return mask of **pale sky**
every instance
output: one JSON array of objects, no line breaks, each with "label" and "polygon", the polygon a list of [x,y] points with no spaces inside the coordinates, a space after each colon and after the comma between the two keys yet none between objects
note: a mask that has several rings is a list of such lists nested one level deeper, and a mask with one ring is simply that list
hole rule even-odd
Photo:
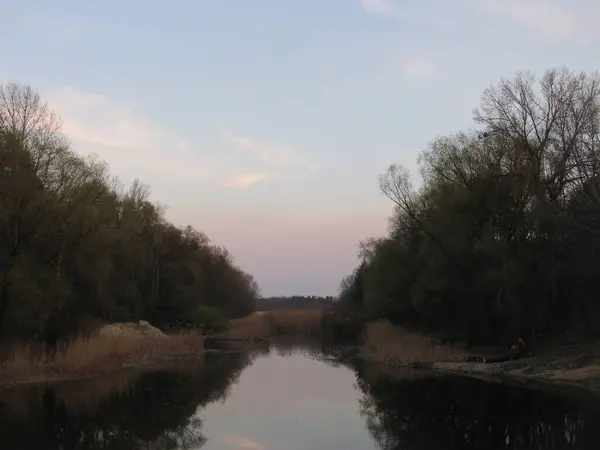
[{"label": "pale sky", "polygon": [[169,205],[168,218],[179,225],[191,224],[231,251],[239,265],[257,278],[264,295],[295,294],[335,295],[340,281],[357,264],[356,247],[361,238],[384,235],[392,205],[378,192],[377,177],[390,163],[401,163],[416,171],[416,157],[434,137],[471,127],[472,111],[485,87],[526,68],[540,74],[547,68],[566,65],[575,70],[595,70],[600,59],[600,3],[596,0],[223,0],[178,0],[171,2],[151,0],[0,0],[0,82],[15,80],[35,87],[61,116],[74,149],[83,154],[94,153],[109,163],[112,172],[128,184],[134,177],[151,186],[154,199]]}]

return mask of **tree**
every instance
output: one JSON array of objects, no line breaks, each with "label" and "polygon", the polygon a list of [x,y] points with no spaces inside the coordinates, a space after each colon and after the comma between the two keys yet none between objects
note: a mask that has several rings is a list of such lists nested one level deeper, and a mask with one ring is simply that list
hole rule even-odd
[{"label": "tree", "polygon": [[[597,218],[600,207],[598,174],[600,151],[600,78],[598,74],[574,73],[564,68],[546,71],[537,87],[533,74],[519,72],[513,80],[502,80],[484,91],[480,107],[474,111],[474,120],[479,129],[436,138],[419,157],[423,185],[418,192],[413,189],[409,173],[401,166],[393,165],[379,178],[381,190],[395,204],[388,237],[361,245],[361,302],[357,303],[369,319],[383,317],[398,322],[409,322],[427,331],[472,342],[506,342],[522,335],[559,332],[570,327],[582,327],[588,331],[600,331],[596,325],[600,310],[595,294],[600,286],[597,274],[600,267],[592,255],[600,246],[600,223]],[[359,286],[356,277],[345,279],[341,297],[350,298]]]},{"label": "tree", "polygon": [[100,321],[124,321],[149,319],[157,325],[166,327],[173,322],[197,326],[216,317],[236,317],[254,310],[259,291],[256,281],[233,263],[233,259],[226,249],[212,245],[207,236],[191,227],[176,227],[165,219],[163,206],[151,202],[149,188],[136,179],[126,191],[111,178],[106,164],[94,157],[82,157],[70,148],[60,129],[60,121],[31,87],[11,83],[0,88],[0,337],[7,339],[36,337],[51,345]]}]

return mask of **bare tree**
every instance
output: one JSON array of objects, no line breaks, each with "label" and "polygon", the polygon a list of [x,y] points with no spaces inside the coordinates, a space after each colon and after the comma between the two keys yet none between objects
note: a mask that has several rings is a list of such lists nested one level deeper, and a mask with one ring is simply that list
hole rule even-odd
[{"label": "bare tree", "polygon": [[69,146],[68,140],[61,132],[62,123],[58,115],[49,108],[46,102],[42,102],[38,92],[31,87],[13,82],[0,86],[0,128],[12,134],[21,140],[25,149],[30,153],[36,172],[45,185],[55,176],[56,164],[56,159],[65,153]]},{"label": "bare tree", "polygon": [[409,218],[440,250],[453,264],[457,268],[462,275],[464,272],[462,266],[457,259],[446,247],[441,240],[428,227],[425,220],[421,217],[421,213],[424,209],[423,204],[425,200],[424,195],[418,195],[413,189],[409,171],[404,166],[392,164],[388,168],[387,172],[379,176],[380,188],[383,194],[393,201],[397,208]]},{"label": "bare tree", "polygon": [[386,238],[380,238],[370,237],[359,242],[358,249],[358,258],[369,263],[374,260],[377,248]]},{"label": "bare tree", "polygon": [[574,188],[581,187],[585,181],[600,174],[600,74],[575,73],[565,68],[547,70],[536,88],[534,75],[528,72],[521,72],[512,80],[502,79],[497,85],[488,87],[483,93],[480,107],[474,111],[474,121],[486,127],[486,132],[510,138],[516,145],[520,145],[534,183],[538,188],[537,196],[540,201],[543,197],[553,202],[567,199]]}]

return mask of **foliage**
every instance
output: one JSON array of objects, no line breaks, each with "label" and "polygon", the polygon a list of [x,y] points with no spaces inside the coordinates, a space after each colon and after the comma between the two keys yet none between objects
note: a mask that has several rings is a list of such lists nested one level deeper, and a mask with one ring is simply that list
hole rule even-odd
[{"label": "foliage", "polygon": [[293,295],[295,296],[283,297],[273,297],[261,298],[257,300],[257,309],[263,311],[279,309],[291,309],[295,310],[304,309],[316,309],[327,308],[331,306],[334,300],[332,296],[321,297],[317,296],[305,296]]},{"label": "foliage", "polygon": [[323,317],[323,311],[319,309],[308,310],[304,309],[300,310],[279,309],[277,310],[262,312],[256,312],[246,317],[230,321],[228,331],[221,336],[228,339],[265,339],[274,336],[310,337],[315,338],[320,337]]},{"label": "foliage", "polygon": [[11,83],[0,87],[0,335],[6,339],[36,337],[52,345],[59,339],[77,332],[93,321],[116,322],[147,320],[161,328],[175,321],[190,321],[199,324],[219,322],[215,310],[227,317],[240,317],[254,310],[259,291],[256,280],[236,266],[227,250],[212,244],[204,234],[191,227],[179,228],[165,220],[164,207],[150,202],[148,188],[136,180],[129,189],[124,189],[110,176],[106,165],[94,158],[85,158],[74,152],[60,131],[60,121],[32,88]]},{"label": "foliage", "polygon": [[380,189],[395,205],[388,236],[363,242],[360,250],[361,264],[341,285],[340,300],[345,309],[364,314],[368,320],[383,319],[414,326],[450,339],[461,339],[470,344],[514,341],[515,337],[557,333],[572,328],[597,333],[600,310],[597,294],[600,284],[600,262],[595,256],[600,246],[600,74],[575,73],[564,68],[546,71],[537,84],[534,75],[524,73],[486,89],[474,117],[478,129],[435,139],[420,157],[422,184],[418,190],[413,187],[410,174],[401,166],[393,165],[380,178]]},{"label": "foliage", "polygon": [[205,333],[216,332],[220,332],[226,330],[228,326],[227,318],[217,309],[202,305],[199,305],[195,312],[195,323],[198,324]]}]

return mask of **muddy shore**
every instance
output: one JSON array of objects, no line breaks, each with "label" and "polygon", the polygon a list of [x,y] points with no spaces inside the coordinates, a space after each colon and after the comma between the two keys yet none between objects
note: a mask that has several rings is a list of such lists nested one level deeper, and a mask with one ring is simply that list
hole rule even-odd
[{"label": "muddy shore", "polygon": [[403,362],[383,361],[363,346],[359,351],[359,356],[363,358],[378,361],[391,367],[406,367],[418,370],[423,374],[434,372],[440,375],[466,376],[492,382],[518,386],[526,385],[541,390],[579,396],[587,398],[594,395],[600,402],[600,342],[589,342],[585,344],[575,344],[547,347],[542,349],[530,356],[514,360],[488,363],[480,362],[450,361],[421,361]]},{"label": "muddy shore", "polygon": [[525,384],[556,391],[567,391],[586,396],[592,395],[600,397],[600,341],[583,344],[572,344],[544,350],[531,356],[515,360],[491,363],[473,362],[440,362],[432,363],[431,368],[441,372],[473,377],[490,381],[512,384]]}]

